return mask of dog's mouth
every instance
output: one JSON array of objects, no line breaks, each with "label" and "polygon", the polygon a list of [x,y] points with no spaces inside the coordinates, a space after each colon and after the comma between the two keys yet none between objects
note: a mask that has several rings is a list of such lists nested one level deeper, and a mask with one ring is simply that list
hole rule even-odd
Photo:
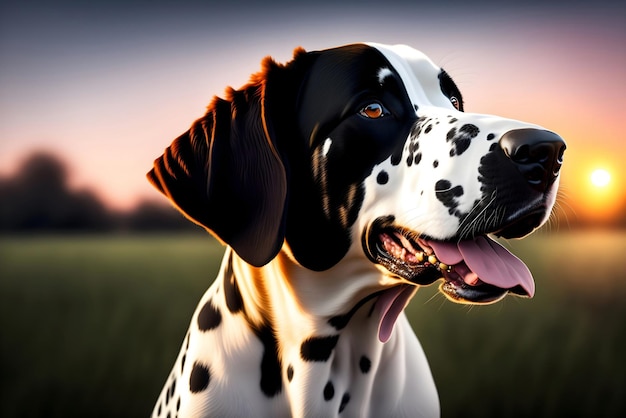
[{"label": "dog's mouth", "polygon": [[494,303],[509,294],[530,297],[534,295],[535,286],[531,273],[525,264],[498,243],[487,236],[483,235],[471,239],[456,241],[441,241],[424,238],[412,231],[395,225],[393,218],[378,218],[368,229],[363,238],[365,252],[372,261],[383,266],[392,274],[416,285],[428,285],[439,279],[444,279],[439,289],[450,300],[461,303],[483,304]]}]

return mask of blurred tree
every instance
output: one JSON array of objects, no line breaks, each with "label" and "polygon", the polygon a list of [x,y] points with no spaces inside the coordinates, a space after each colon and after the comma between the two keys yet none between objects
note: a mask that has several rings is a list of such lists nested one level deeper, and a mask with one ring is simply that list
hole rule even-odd
[{"label": "blurred tree", "polygon": [[87,190],[73,191],[69,189],[67,180],[68,176],[66,167],[62,161],[55,156],[46,152],[35,152],[26,159],[14,177],[0,181],[0,230],[10,231],[103,230],[112,228],[112,219],[109,212],[103,203],[97,198],[93,192]]},{"label": "blurred tree", "polygon": [[168,230],[166,231],[179,230],[198,230],[202,229],[187,219],[178,211],[169,205],[147,200],[138,204],[134,209],[125,216],[124,223],[125,229],[135,231]]},{"label": "blurred tree", "polygon": [[37,151],[27,157],[12,178],[0,178],[0,231],[13,232],[48,232],[137,231],[141,232],[152,231],[199,230],[194,224],[186,219],[175,209],[168,204],[149,201],[141,202],[133,211],[117,213],[111,210],[90,190],[72,190],[68,183],[68,168],[62,160],[49,152]]}]

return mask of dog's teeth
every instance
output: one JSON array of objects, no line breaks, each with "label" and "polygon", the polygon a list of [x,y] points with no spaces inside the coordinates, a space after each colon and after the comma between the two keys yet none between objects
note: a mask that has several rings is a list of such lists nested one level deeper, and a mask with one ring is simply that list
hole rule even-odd
[{"label": "dog's teeth", "polygon": [[440,262],[438,266],[437,266],[439,270],[443,272],[444,271],[450,272],[451,270],[451,266],[448,266],[447,264]]},{"label": "dog's teeth", "polygon": [[416,258],[419,263],[420,261],[420,263],[424,261],[424,253],[422,252],[417,252],[415,255]]},{"label": "dog's teeth", "polygon": [[430,255],[428,258],[428,262],[433,265],[434,265],[439,262],[435,255]]}]

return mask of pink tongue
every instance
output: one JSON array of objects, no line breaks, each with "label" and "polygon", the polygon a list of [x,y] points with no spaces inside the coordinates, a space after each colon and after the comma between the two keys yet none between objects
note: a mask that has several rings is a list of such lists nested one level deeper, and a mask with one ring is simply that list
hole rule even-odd
[{"label": "pink tongue", "polygon": [[383,343],[387,342],[389,339],[393,330],[396,320],[417,289],[415,286],[401,285],[384,291],[379,297],[376,304],[379,305],[380,318],[379,321],[379,340]]},{"label": "pink tongue", "polygon": [[[452,266],[464,262],[467,267],[479,277],[481,281],[504,289],[510,289],[520,285],[531,298],[534,294],[535,288],[533,277],[525,264],[498,243],[485,236],[480,236],[473,240],[462,241],[457,244],[444,242],[430,241],[426,242],[434,251],[439,261]],[[384,291],[379,297],[377,303],[379,307],[379,340],[384,343],[388,341],[391,336],[396,320],[416,290],[416,286],[402,285]]]},{"label": "pink tongue", "polygon": [[472,240],[468,240],[455,243],[428,241],[427,244],[432,247],[438,259],[445,264],[454,265],[464,261],[468,268],[479,276],[481,281],[504,289],[509,289],[518,285],[522,287],[531,298],[534,294],[535,286],[532,275],[524,263],[499,244],[486,236],[481,236]]}]

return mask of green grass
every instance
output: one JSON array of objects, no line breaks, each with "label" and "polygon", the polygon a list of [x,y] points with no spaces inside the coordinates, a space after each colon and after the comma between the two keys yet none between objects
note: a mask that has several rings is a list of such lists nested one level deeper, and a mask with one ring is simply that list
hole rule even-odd
[{"label": "green grass", "polygon": [[172,364],[197,301],[215,276],[221,250],[204,236],[135,237],[19,238],[0,242],[0,327],[2,331],[1,360],[0,416],[147,416]]},{"label": "green grass", "polygon": [[[93,237],[26,237],[0,238],[0,417],[147,416],[173,363],[196,303],[216,275],[222,249],[204,235],[163,236]],[[568,233],[551,236],[539,235],[513,244],[514,252],[528,263],[537,281],[537,296],[532,300],[509,297],[499,304],[483,307],[470,307],[448,303],[433,286],[420,290],[407,311],[427,354],[439,389],[444,417],[569,416],[622,416],[626,408],[626,362],[623,358],[626,341],[626,263],[626,234],[606,231],[593,233]]]}]

